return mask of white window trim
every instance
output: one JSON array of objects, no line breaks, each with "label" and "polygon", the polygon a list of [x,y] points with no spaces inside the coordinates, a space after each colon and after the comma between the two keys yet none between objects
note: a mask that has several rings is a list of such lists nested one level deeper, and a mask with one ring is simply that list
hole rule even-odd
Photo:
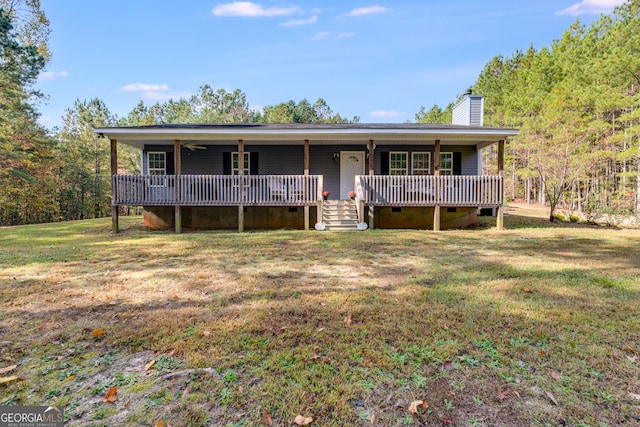
[{"label": "white window trim", "polygon": [[[441,152],[440,155],[441,159],[439,159],[440,170],[440,174],[443,175],[453,175],[454,167],[454,163],[453,165],[454,159],[453,152]],[[451,168],[449,169],[443,169],[441,160],[443,155],[450,155],[451,159]],[[445,171],[449,171],[449,173],[442,173]]]},{"label": "white window trim", "polygon": [[[147,172],[150,178],[150,182],[149,185],[153,187],[159,187],[166,186],[166,179],[167,157],[166,152],[154,152],[147,152]],[[151,168],[151,160],[150,158],[152,154],[161,154],[164,159],[164,168]],[[160,171],[161,173],[152,174],[151,171]]]},{"label": "white window trim", "polygon": [[[147,152],[147,170],[149,175],[151,175],[151,170],[158,171],[162,171],[162,173],[156,175],[166,175],[166,152]],[[163,162],[165,167],[161,168],[152,168],[151,165],[151,158],[150,160],[151,155],[155,155],[157,154],[161,154],[164,160]]]},{"label": "white window trim", "polygon": [[[406,176],[409,172],[409,157],[408,152],[404,151],[402,152],[396,151],[393,151],[389,152],[389,175],[393,175],[392,171],[396,170],[400,171],[404,171],[404,173],[400,175],[402,175]],[[396,154],[400,154],[405,156],[406,165],[404,169],[396,168],[392,168],[392,156]]]},{"label": "white window trim", "polygon": [[[237,152],[232,152],[231,157],[231,174],[234,175],[238,175],[239,173],[239,167],[238,168],[234,168],[234,157],[238,159],[239,152],[235,151]],[[247,168],[244,169],[244,175],[250,175],[251,167],[251,157],[250,152],[245,151],[243,156],[246,156],[247,160]],[[241,164],[238,160],[238,166]]]},{"label": "white window trim", "polygon": [[[426,170],[426,174],[421,174],[424,175],[431,175],[431,152],[412,152],[411,155],[411,171],[412,175],[416,175],[416,169],[425,170]],[[415,164],[414,156],[418,154],[421,155],[426,155],[427,159],[427,164],[428,162],[426,169],[424,168],[416,168],[414,164]]]}]

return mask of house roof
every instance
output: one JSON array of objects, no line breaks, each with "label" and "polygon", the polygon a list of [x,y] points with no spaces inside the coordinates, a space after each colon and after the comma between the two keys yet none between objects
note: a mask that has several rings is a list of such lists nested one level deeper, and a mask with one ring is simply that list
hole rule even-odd
[{"label": "house roof", "polygon": [[442,144],[455,145],[473,145],[481,148],[518,134],[519,130],[493,127],[440,124],[364,124],[360,123],[338,124],[252,124],[176,124],[145,126],[97,128],[93,132],[128,145],[143,148],[145,144],[162,145],[173,145],[174,141],[193,142],[200,144],[229,144],[242,139],[246,144],[259,145],[297,145],[308,139],[311,145],[364,144],[371,140],[377,143],[410,145],[415,144],[426,145],[433,144],[435,140],[440,140]]}]

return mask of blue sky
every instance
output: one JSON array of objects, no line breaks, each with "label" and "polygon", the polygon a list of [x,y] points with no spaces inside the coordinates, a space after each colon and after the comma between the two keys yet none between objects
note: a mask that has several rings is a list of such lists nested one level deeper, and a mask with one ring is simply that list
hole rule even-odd
[{"label": "blue sky", "polygon": [[171,98],[189,97],[205,84],[231,91],[237,88],[245,93],[252,108],[305,98],[312,102],[322,96],[335,112],[347,117],[359,116],[362,122],[402,122],[413,119],[420,107],[445,106],[474,83],[483,66],[495,55],[510,55],[517,49],[549,47],[577,18],[588,24],[624,0],[447,0],[355,1],[259,0],[252,2],[176,0],[41,0],[42,7],[51,22],[52,35],[50,45],[54,57],[36,86],[50,98],[40,105],[41,123],[50,128],[60,124],[65,111],[77,99],[101,98],[113,114],[124,117],[141,99],[148,105]]}]

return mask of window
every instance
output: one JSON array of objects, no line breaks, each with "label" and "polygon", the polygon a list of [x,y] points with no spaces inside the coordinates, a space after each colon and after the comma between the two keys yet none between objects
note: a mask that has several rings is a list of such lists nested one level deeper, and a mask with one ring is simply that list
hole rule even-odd
[{"label": "window", "polygon": [[425,152],[412,152],[412,175],[429,175],[431,168],[430,161],[431,163],[431,153]]},{"label": "window", "polygon": [[149,175],[166,175],[166,152],[147,152],[148,162],[148,171]]},{"label": "window", "polygon": [[404,152],[389,152],[389,175],[408,175],[408,153]]},{"label": "window", "polygon": [[440,154],[440,175],[453,175],[453,152],[445,152]]},{"label": "window", "polygon": [[[232,152],[232,163],[231,167],[233,175],[239,175],[238,152]],[[249,152],[244,152],[244,156],[243,175],[250,175],[250,157],[251,157]]]}]

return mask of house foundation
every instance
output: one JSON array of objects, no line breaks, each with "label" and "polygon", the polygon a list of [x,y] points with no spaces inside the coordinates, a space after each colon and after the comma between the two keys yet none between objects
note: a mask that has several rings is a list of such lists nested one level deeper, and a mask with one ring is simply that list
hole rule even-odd
[{"label": "house foundation", "polygon": [[[284,228],[295,229],[305,229],[305,211],[303,207],[243,207],[244,229],[280,229]],[[188,229],[234,230],[238,230],[238,207],[181,207],[181,213],[182,227]],[[155,229],[171,229],[175,227],[175,211],[172,207],[153,206],[143,208],[143,225]],[[317,222],[315,209],[309,209],[309,220],[313,223]]]}]

